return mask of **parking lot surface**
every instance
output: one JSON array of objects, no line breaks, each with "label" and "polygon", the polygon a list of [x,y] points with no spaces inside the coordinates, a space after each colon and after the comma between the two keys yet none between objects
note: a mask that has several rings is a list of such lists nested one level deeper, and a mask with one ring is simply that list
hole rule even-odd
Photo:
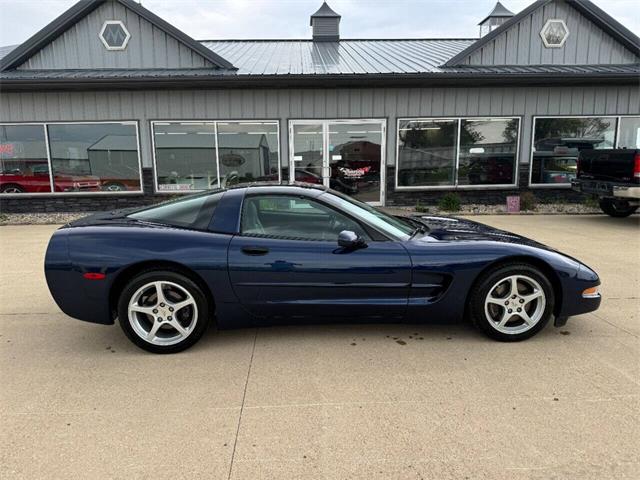
[{"label": "parking lot surface", "polygon": [[175,356],[150,355],[132,345],[117,326],[93,325],[74,320],[61,313],[49,295],[43,275],[43,255],[54,226],[0,226],[0,478],[207,478],[211,479],[360,478],[409,479],[640,478],[640,225],[639,218],[615,219],[604,216],[486,216],[476,220],[532,237],[581,259],[601,275],[604,300],[600,311],[573,318],[560,330],[550,326],[531,340],[513,345],[490,341],[467,325],[360,325],[296,326],[208,333],[196,347]]}]

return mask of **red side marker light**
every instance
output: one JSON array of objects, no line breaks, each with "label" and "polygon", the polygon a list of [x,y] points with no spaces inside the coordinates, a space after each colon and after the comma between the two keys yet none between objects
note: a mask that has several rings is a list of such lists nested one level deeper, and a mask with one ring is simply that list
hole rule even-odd
[{"label": "red side marker light", "polygon": [[88,272],[83,274],[83,278],[90,280],[100,280],[105,279],[106,275],[104,273],[92,272]]}]

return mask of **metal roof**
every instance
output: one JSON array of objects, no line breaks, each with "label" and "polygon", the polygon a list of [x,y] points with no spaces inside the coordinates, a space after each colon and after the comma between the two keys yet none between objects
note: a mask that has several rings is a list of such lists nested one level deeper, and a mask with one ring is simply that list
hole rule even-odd
[{"label": "metal roof", "polygon": [[439,67],[452,57],[474,43],[477,39],[417,39],[395,40],[352,40],[344,39],[336,42],[315,42],[311,40],[242,40],[202,41],[203,45],[230,61],[237,69],[237,75],[288,75],[307,74],[314,75],[337,74],[350,74],[433,73],[443,71]]}]

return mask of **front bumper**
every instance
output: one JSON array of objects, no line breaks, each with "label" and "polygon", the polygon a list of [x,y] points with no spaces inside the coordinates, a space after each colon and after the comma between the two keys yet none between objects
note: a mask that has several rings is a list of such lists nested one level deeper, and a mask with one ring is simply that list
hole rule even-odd
[{"label": "front bumper", "polygon": [[568,317],[585,314],[597,310],[600,306],[602,298],[600,293],[588,295],[584,295],[585,291],[601,285],[601,281],[595,272],[585,265],[581,265],[575,277],[568,281],[564,281],[562,304],[562,308],[556,314],[556,326],[563,326],[563,320]]}]

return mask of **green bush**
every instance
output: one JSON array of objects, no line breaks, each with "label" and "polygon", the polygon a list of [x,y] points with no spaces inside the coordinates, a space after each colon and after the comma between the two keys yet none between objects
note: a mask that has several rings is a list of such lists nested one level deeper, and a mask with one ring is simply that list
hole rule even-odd
[{"label": "green bush", "polygon": [[441,210],[451,212],[456,212],[460,210],[461,204],[461,199],[457,193],[449,192],[442,197],[439,201],[438,206]]},{"label": "green bush", "polygon": [[534,194],[531,192],[523,192],[520,196],[520,207],[522,211],[530,211],[535,210],[537,205],[538,201]]},{"label": "green bush", "polygon": [[420,204],[420,202],[419,200],[416,204],[415,209],[416,212],[425,213],[429,213],[429,208],[426,206]]}]

